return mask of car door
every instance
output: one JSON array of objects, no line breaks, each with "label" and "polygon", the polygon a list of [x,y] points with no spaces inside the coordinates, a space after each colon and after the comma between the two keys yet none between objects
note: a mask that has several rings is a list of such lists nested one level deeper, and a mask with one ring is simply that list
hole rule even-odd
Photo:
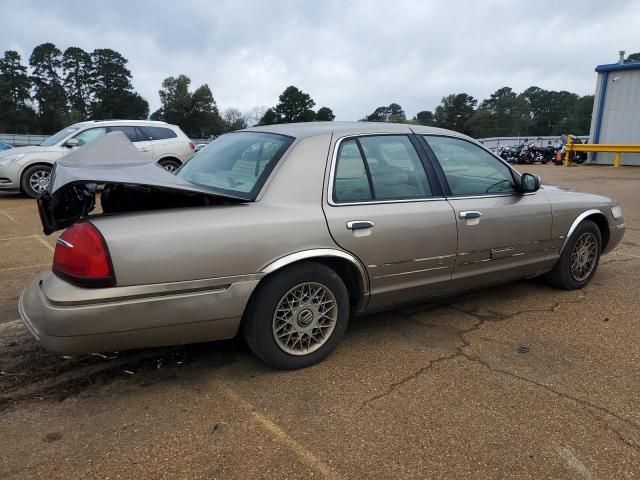
[{"label": "car door", "polygon": [[92,128],[88,128],[71,137],[77,141],[77,144],[72,149],[80,148],[90,143],[101,136],[107,133],[107,127],[96,127]]},{"label": "car door", "polygon": [[481,147],[466,139],[425,134],[424,139],[428,145],[428,149],[437,159],[436,167],[444,180],[448,201],[454,210],[458,229],[457,254],[452,284],[455,290],[534,274],[543,267],[550,243],[552,219],[550,202],[542,192],[519,194],[516,187],[517,174],[505,163]]},{"label": "car door", "polygon": [[112,132],[119,131],[125,134],[128,138],[140,152],[148,158],[150,162],[153,160],[153,152],[150,140],[144,138],[144,135],[139,128],[132,126],[126,126],[119,125],[115,126],[110,126],[108,131]]},{"label": "car door", "polygon": [[339,245],[359,258],[366,267],[370,282],[369,308],[376,308],[426,297],[446,291],[449,287],[454,264],[457,233],[452,207],[443,197],[432,166],[422,152],[418,153],[416,140],[410,135],[363,135],[339,139],[334,148],[329,179],[328,196],[324,206],[327,222],[332,236]]}]

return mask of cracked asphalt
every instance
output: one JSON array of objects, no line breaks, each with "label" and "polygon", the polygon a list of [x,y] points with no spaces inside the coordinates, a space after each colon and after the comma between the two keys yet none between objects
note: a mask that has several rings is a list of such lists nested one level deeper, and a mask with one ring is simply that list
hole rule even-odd
[{"label": "cracked asphalt", "polygon": [[0,194],[0,447],[0,479],[108,478],[189,479],[309,478],[352,479],[427,478],[640,479],[640,337],[638,333],[640,254],[640,169],[586,166],[565,168],[548,165],[525,168],[548,182],[612,196],[622,204],[628,229],[621,247],[602,258],[597,275],[586,289],[570,292],[551,289],[539,280],[524,281],[430,303],[416,305],[352,320],[345,340],[326,362],[302,371],[276,372],[258,362],[240,340],[65,359],[43,352],[17,320],[16,300],[21,289],[39,272],[50,265],[55,238],[42,236],[34,202],[18,196]]}]

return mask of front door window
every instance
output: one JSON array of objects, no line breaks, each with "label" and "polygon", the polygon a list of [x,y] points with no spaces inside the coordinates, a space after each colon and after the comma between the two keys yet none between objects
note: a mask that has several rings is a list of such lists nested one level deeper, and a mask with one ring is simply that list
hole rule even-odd
[{"label": "front door window", "polygon": [[78,134],[74,137],[78,142],[78,147],[83,146],[95,140],[106,133],[107,129],[104,127],[100,127],[96,128],[93,128],[85,130]]}]

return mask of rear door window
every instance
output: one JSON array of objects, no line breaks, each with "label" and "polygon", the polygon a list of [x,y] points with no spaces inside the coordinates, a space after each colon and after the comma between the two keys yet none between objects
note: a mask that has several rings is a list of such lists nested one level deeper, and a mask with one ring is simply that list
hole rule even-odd
[{"label": "rear door window", "polygon": [[355,139],[351,139],[341,143],[337,157],[337,161],[334,186],[333,197],[333,201],[346,203],[355,202],[365,202],[373,199],[366,167]]},{"label": "rear door window", "polygon": [[138,131],[135,127],[131,126],[113,126],[108,128],[110,132],[119,131],[125,134],[131,142],[135,142],[144,140],[138,136]]},{"label": "rear door window", "polygon": [[333,201],[339,203],[417,199],[431,197],[432,193],[424,167],[416,150],[407,135],[380,135],[359,137],[342,142],[338,151],[334,182]]}]

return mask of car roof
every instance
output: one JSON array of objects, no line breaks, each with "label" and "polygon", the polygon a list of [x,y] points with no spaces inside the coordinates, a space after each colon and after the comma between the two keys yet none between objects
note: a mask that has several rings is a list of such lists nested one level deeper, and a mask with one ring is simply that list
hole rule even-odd
[{"label": "car roof", "polygon": [[74,126],[83,127],[93,125],[101,125],[105,124],[112,125],[141,125],[154,126],[173,127],[177,126],[161,121],[147,120],[119,120],[113,119],[115,120],[94,120],[79,122],[70,126]]},{"label": "car roof", "polygon": [[312,122],[292,123],[253,127],[247,129],[244,131],[250,131],[282,134],[297,138],[301,138],[315,136],[330,133],[341,136],[380,133],[386,134],[401,133],[414,133],[455,136],[462,138],[470,138],[454,131],[438,128],[411,124],[376,122],[344,121],[325,121],[323,122]]}]

